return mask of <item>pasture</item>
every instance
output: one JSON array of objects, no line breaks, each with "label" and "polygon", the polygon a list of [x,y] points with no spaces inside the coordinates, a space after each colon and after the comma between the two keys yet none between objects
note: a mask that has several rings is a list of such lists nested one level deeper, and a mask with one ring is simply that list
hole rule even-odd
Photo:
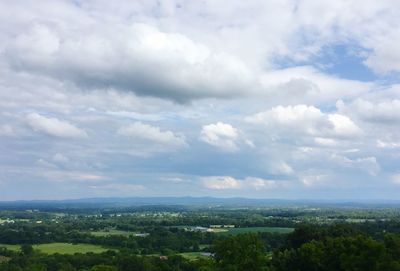
[{"label": "pasture", "polygon": [[183,252],[185,253],[181,253],[177,254],[187,259],[188,260],[192,261],[196,260],[200,258],[210,258],[207,256],[203,255],[203,252]]},{"label": "pasture", "polygon": [[[109,250],[101,246],[89,244],[82,244],[60,243],[49,243],[47,244],[36,244],[32,246],[34,250],[39,251],[46,254],[57,254],[55,253],[64,254],[87,253],[91,252],[94,253],[101,253]],[[0,247],[4,247],[10,250],[16,251],[20,251],[20,245],[6,245],[0,244]]]},{"label": "pasture", "polygon": [[113,229],[111,229],[109,230],[93,231],[89,232],[90,234],[95,236],[97,237],[101,237],[115,235],[120,235],[125,236],[134,235],[135,233],[136,232],[125,231]]},{"label": "pasture", "polygon": [[225,228],[224,231],[216,232],[218,234],[230,235],[234,235],[246,233],[257,233],[261,232],[276,233],[285,234],[293,232],[294,228],[278,227],[243,227],[241,228]]},{"label": "pasture", "polygon": [[12,251],[19,251],[20,249],[20,245],[14,245],[4,244],[0,244],[0,248],[5,248]]}]

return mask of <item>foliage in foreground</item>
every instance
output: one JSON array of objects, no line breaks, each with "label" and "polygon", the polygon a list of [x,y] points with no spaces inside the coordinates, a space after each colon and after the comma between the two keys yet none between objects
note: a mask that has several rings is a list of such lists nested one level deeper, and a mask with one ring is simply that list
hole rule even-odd
[{"label": "foliage in foreground", "polygon": [[296,230],[293,234],[289,235],[287,247],[279,250],[274,253],[271,264],[272,270],[277,271],[285,271],[289,270],[304,271],[395,271],[400,270],[400,236],[395,234],[386,234],[383,240],[376,240],[365,234],[355,231],[348,227],[334,227],[329,231],[321,232],[311,227]]}]

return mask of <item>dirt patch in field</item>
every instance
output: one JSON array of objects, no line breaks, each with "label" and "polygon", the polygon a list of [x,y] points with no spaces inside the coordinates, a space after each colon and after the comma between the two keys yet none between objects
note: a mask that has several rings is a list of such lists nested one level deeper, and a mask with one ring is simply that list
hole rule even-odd
[{"label": "dirt patch in field", "polygon": [[0,255],[0,263],[7,262],[8,262],[11,258],[3,256]]}]

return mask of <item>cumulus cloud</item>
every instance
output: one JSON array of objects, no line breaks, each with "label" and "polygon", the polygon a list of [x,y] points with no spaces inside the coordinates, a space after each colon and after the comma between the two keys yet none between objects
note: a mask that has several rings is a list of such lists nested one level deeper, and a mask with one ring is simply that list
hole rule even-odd
[{"label": "cumulus cloud", "polygon": [[52,118],[46,117],[37,113],[31,113],[26,116],[26,121],[29,126],[34,130],[49,135],[62,138],[87,138],[87,133],[83,130],[77,127],[66,121],[63,121],[56,118]]},{"label": "cumulus cloud", "polygon": [[372,156],[366,157],[360,157],[353,159],[348,158],[348,157],[335,154],[331,154],[331,161],[345,168],[355,168],[362,171],[366,171],[369,174],[374,176],[378,174],[380,172],[381,168],[376,158],[377,157]]},{"label": "cumulus cloud", "polygon": [[294,172],[293,168],[290,165],[283,161],[273,161],[275,162],[271,162],[269,166],[269,170],[272,174],[287,175],[293,174]]},{"label": "cumulus cloud", "polygon": [[57,154],[54,154],[53,158],[52,156],[53,161],[60,163],[67,163],[71,160],[68,157],[60,153],[55,153]]},{"label": "cumulus cloud", "polygon": [[377,140],[377,147],[382,148],[387,148],[391,149],[396,148],[400,148],[400,142],[391,142],[379,140]]},{"label": "cumulus cloud", "polygon": [[128,111],[107,111],[106,114],[113,116],[119,117],[123,117],[133,119],[144,121],[159,121],[163,119],[164,118],[162,115],[150,114],[144,114],[136,112]]},{"label": "cumulus cloud", "polygon": [[375,73],[382,74],[388,74],[392,72],[400,72],[400,55],[397,49],[396,45],[400,40],[400,30],[391,28],[388,33],[386,33],[380,37],[380,41],[374,44],[368,44],[367,47],[373,48],[373,52],[368,56],[364,62],[365,65],[372,69]]},{"label": "cumulus cloud", "polygon": [[258,190],[261,189],[273,188],[285,184],[285,181],[281,181],[269,180],[264,179],[255,177],[247,177],[244,179],[237,179],[233,177],[229,176],[208,176],[200,178],[203,186],[209,189],[221,190],[230,189],[241,189],[250,188]]},{"label": "cumulus cloud", "polygon": [[240,182],[234,178],[229,176],[208,176],[210,177],[205,177],[201,178],[201,180],[203,184],[206,188],[213,189],[221,190],[222,189],[239,189],[241,186]]},{"label": "cumulus cloud", "polygon": [[268,180],[260,178],[252,177],[248,177],[244,179],[243,184],[245,186],[253,187],[256,190],[273,188],[286,185],[287,182],[283,181]]},{"label": "cumulus cloud", "polygon": [[313,106],[301,105],[294,106],[280,106],[274,107],[266,111],[260,112],[246,118],[249,123],[264,125],[270,128],[270,132],[280,131],[283,133],[295,133],[318,137],[348,138],[361,135],[362,131],[351,119],[344,115],[338,114],[323,113],[321,110]]},{"label": "cumulus cloud", "polygon": [[103,192],[110,191],[119,193],[128,194],[133,192],[145,190],[143,189],[147,188],[143,185],[137,184],[127,184],[123,183],[125,184],[111,184],[97,185],[93,185],[89,187],[92,189],[94,189],[100,191],[98,192]]},{"label": "cumulus cloud", "polygon": [[221,122],[218,122],[214,124],[205,125],[202,127],[200,139],[201,140],[209,144],[217,147],[223,150],[230,151],[235,151],[238,149],[236,141],[238,140],[239,134],[238,130],[234,127],[232,125]]},{"label": "cumulus cloud", "polygon": [[251,71],[237,58],[226,53],[219,53],[179,33],[169,33],[161,31],[153,26],[141,23],[135,23],[131,25],[115,25],[111,28],[104,24],[98,24],[103,31],[92,31],[93,27],[80,30],[86,34],[76,33],[70,28],[66,33],[59,28],[37,22],[24,32],[19,34],[5,49],[5,56],[14,69],[43,73],[62,80],[68,80],[82,87],[91,88],[114,88],[131,91],[141,95],[156,96],[181,101],[189,100],[194,98],[215,97],[230,97],[240,94],[254,84]]},{"label": "cumulus cloud", "polygon": [[10,137],[11,136],[15,136],[15,132],[13,128],[9,125],[5,124],[7,125],[0,125],[0,136],[6,136]]},{"label": "cumulus cloud", "polygon": [[325,147],[334,147],[338,146],[339,142],[335,140],[330,138],[316,137],[314,140],[316,144]]},{"label": "cumulus cloud", "polygon": [[168,144],[181,146],[186,144],[184,136],[175,134],[171,131],[167,130],[163,131],[158,127],[145,124],[141,122],[135,122],[128,125],[119,128],[117,132],[119,135],[139,139],[143,139],[151,141],[162,144]]},{"label": "cumulus cloud", "polygon": [[[99,182],[109,179],[105,176],[100,174],[89,172],[74,171],[52,170],[45,170],[39,173],[39,175],[40,175],[47,179],[51,181],[60,182],[66,182],[70,181],[77,182]],[[44,165],[41,162],[42,166]]]},{"label": "cumulus cloud", "polygon": [[[274,188],[272,196],[294,197],[317,186],[319,193],[328,187],[331,197],[339,197],[356,186],[364,197],[376,195],[374,188],[393,190],[383,179],[391,176],[399,162],[400,133],[398,128],[400,119],[399,52],[396,47],[400,36],[399,2],[392,0],[360,0],[314,1],[310,0],[252,1],[232,0],[228,6],[223,0],[187,1],[119,1],[118,6],[108,1],[26,1],[0,1],[0,136],[1,140],[0,167],[2,186],[0,198],[45,197],[76,197],[138,194],[149,195],[195,194],[205,192],[199,186],[211,188],[207,192],[225,196],[267,197],[266,189]],[[268,180],[269,176],[297,180],[295,189],[279,180]],[[91,188],[83,180],[96,180],[97,176],[108,178]],[[85,138],[90,134],[90,140],[58,140],[62,138]],[[122,184],[129,178],[136,181],[132,186]],[[321,196],[315,190],[304,197]],[[49,182],[53,179],[60,179],[66,182]],[[233,176],[267,176],[262,178]],[[200,180],[195,176],[210,176]]]},{"label": "cumulus cloud", "polygon": [[[326,4],[327,7],[318,7],[318,12],[328,13],[329,19],[321,30],[319,20],[310,21],[305,16],[314,17],[307,12],[317,7],[305,1],[296,4],[291,1],[284,1],[280,4],[258,2],[249,5],[245,9],[253,13],[247,15],[253,20],[243,19],[239,25],[231,25],[232,18],[242,17],[237,8],[227,8],[225,4],[208,3],[203,5],[189,3],[172,5],[173,15],[166,20],[171,23],[161,27],[157,21],[137,18],[127,22],[115,14],[109,14],[111,8],[97,11],[109,15],[93,18],[90,11],[63,3],[59,17],[33,8],[28,19],[4,17],[10,33],[4,37],[7,41],[4,46],[2,55],[5,61],[14,69],[43,74],[64,81],[71,82],[84,89],[109,88],[132,91],[138,94],[160,97],[182,102],[202,98],[229,98],[259,94],[265,94],[271,86],[281,86],[274,94],[286,93],[285,98],[300,97],[309,94],[315,98],[318,96],[331,99],[340,95],[348,97],[370,88],[370,84],[351,80],[347,80],[321,73],[311,67],[300,67],[275,71],[262,69],[266,64],[273,67],[277,55],[294,60],[307,59],[319,53],[320,49],[336,41],[334,36],[338,21],[343,22],[342,28],[346,30],[353,25],[338,15],[346,5]],[[151,17],[151,10],[157,10],[164,5],[150,1],[148,5],[126,5],[126,16],[143,12]],[[199,25],[198,30],[188,29],[184,25],[195,22]],[[16,13],[20,6],[16,4],[7,6]],[[304,32],[321,33],[304,38]],[[217,20],[205,20],[208,16],[197,16],[205,13]],[[49,10],[55,10],[54,4],[45,3]],[[185,22],[188,13],[194,22]],[[24,29],[14,29],[15,25],[24,25]],[[205,38],[213,31],[214,39]],[[331,14],[330,9],[336,10],[338,14]],[[379,14],[376,7],[372,14]],[[236,2],[233,7],[244,4]],[[48,21],[40,18],[51,17]],[[270,34],[260,36],[260,32]],[[246,37],[238,40],[238,36]]]},{"label": "cumulus cloud", "polygon": [[327,175],[306,175],[301,177],[300,176],[300,180],[302,184],[309,187],[313,186],[320,185],[327,181]]},{"label": "cumulus cloud", "polygon": [[392,182],[395,184],[400,185],[400,174],[393,174],[391,177]]},{"label": "cumulus cloud", "polygon": [[267,96],[274,101],[284,105],[292,105],[301,102],[320,103],[333,102],[339,99],[348,98],[353,98],[368,92],[374,87],[374,83],[346,79],[330,74],[326,74],[312,66],[299,66],[282,69],[277,69],[262,73],[261,80],[262,84],[267,91]]},{"label": "cumulus cloud", "polygon": [[346,112],[346,113],[354,115],[360,119],[368,122],[379,123],[384,123],[391,124],[400,122],[400,99],[394,99],[383,101],[370,101],[360,98],[346,105],[343,101],[337,101],[336,105],[340,111]]}]

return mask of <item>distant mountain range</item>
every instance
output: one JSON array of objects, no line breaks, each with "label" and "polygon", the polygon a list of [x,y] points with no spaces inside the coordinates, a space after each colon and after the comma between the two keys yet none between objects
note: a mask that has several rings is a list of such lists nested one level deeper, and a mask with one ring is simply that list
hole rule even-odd
[{"label": "distant mountain range", "polygon": [[0,201],[0,209],[15,209],[58,208],[121,208],[144,206],[180,206],[221,207],[225,206],[240,207],[282,206],[291,207],[289,206],[308,207],[362,207],[366,208],[373,207],[400,207],[400,200],[319,200],[299,199],[295,200],[281,199],[261,199],[239,198],[240,197],[230,198],[200,197],[132,197],[128,198],[89,198],[61,200],[38,200]]}]

